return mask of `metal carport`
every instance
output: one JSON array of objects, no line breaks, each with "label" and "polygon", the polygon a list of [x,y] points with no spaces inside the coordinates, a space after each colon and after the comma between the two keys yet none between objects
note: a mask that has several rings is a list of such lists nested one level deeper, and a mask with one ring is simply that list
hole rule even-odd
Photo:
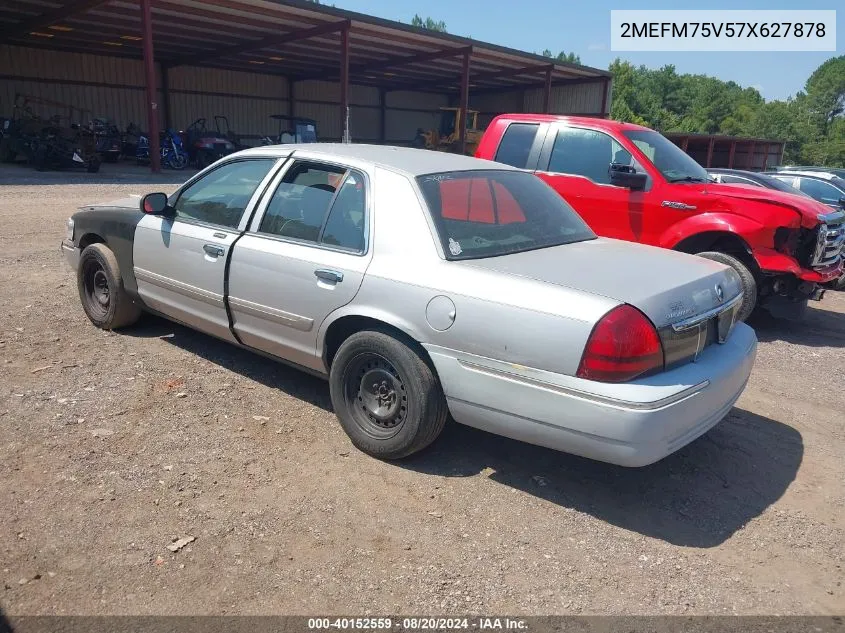
[{"label": "metal carport", "polygon": [[[158,132],[161,124],[172,126],[175,93],[219,96],[220,104],[232,94],[218,79],[210,79],[212,71],[223,77],[265,76],[252,82],[261,93],[233,95],[243,100],[247,109],[250,98],[285,102],[289,115],[298,109],[299,102],[325,114],[325,106],[336,107],[335,123],[329,129],[341,132],[328,137],[340,140],[348,135],[347,119],[351,107],[361,112],[367,107],[368,128],[377,128],[361,136],[372,142],[397,142],[386,132],[390,111],[424,112],[420,102],[433,110],[435,102],[482,110],[482,120],[505,110],[574,113],[606,117],[609,105],[610,73],[453,35],[435,32],[310,2],[265,0],[6,0],[0,9],[0,84],[11,95],[14,82],[40,86],[39,91],[53,96],[61,87],[143,91],[154,171],[158,171]],[[126,65],[102,71],[106,81],[91,81],[92,68],[106,63],[102,57],[138,64],[143,59],[143,75],[133,82],[121,83],[120,78],[136,75],[142,69]],[[35,70],[36,51],[69,54],[62,57],[45,58],[42,65],[48,68]],[[390,94],[404,94],[402,103],[389,103]],[[195,83],[218,81],[216,91]],[[350,103],[351,90],[357,89],[361,102]],[[285,86],[265,95],[279,79]],[[447,102],[426,100],[425,95],[438,95]],[[465,138],[465,121],[461,122],[460,137]],[[55,68],[66,63],[61,75]]]}]

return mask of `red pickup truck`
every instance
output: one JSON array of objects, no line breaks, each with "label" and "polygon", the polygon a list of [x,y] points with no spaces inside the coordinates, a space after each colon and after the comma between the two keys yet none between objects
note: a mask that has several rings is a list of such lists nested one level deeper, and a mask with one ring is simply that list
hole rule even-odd
[{"label": "red pickup truck", "polygon": [[809,198],[768,189],[714,183],[700,165],[658,132],[641,126],[600,119],[553,115],[509,114],[496,117],[484,133],[475,156],[530,170],[554,188],[599,235],[668,248],[707,257],[733,267],[743,281],[744,297],[740,318],[747,318],[756,306],[764,307],[775,315],[795,318],[804,312],[808,299],[821,300],[825,285],[842,275],[842,251],[845,240],[845,213],[834,211]]}]

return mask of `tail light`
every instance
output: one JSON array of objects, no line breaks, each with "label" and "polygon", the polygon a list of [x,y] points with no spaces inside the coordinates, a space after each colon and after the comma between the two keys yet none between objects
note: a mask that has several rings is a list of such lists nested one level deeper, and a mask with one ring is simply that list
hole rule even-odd
[{"label": "tail light", "polygon": [[587,342],[577,373],[578,377],[596,381],[617,383],[627,381],[646,373],[661,370],[664,366],[664,353],[656,328],[644,314],[628,304],[615,308],[603,316],[594,328]]}]

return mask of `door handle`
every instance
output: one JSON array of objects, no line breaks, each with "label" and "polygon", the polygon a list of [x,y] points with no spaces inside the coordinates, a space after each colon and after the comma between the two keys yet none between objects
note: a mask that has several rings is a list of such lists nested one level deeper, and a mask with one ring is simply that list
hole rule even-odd
[{"label": "door handle", "polygon": [[338,283],[343,281],[343,273],[337,271],[324,269],[319,269],[314,271],[315,276],[319,279],[331,283]]},{"label": "door handle", "polygon": [[222,256],[225,252],[224,248],[216,245],[210,244],[205,244],[203,247],[204,251],[210,256],[215,257]]}]

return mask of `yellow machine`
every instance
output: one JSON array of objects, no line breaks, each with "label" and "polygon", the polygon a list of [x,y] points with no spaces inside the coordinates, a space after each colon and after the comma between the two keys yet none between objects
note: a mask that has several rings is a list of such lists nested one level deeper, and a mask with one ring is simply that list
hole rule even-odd
[{"label": "yellow machine", "polygon": [[[462,112],[462,108],[443,107],[439,130],[418,130],[414,145],[428,149],[440,151],[445,151],[457,153],[461,152],[460,132],[458,126]],[[474,155],[484,131],[477,128],[478,111],[472,110],[467,110],[466,119],[466,155]]]}]

